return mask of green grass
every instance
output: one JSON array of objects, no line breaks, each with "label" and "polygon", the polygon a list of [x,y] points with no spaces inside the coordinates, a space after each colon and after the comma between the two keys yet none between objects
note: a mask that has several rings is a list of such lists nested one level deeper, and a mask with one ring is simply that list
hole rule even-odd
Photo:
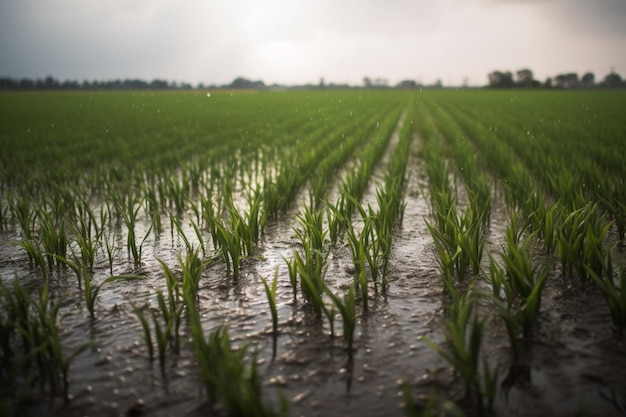
[{"label": "green grass", "polygon": [[597,272],[590,268],[588,272],[591,277],[602,293],[606,300],[611,316],[615,332],[620,339],[623,338],[624,331],[626,328],[626,266],[620,266],[616,277],[611,257],[609,254],[603,275],[598,275]]},{"label": "green grass", "polygon": [[132,309],[135,314],[140,322],[143,332],[142,337],[147,347],[148,351],[149,359],[152,361],[154,358],[154,348],[152,332],[150,325],[148,320],[144,314],[142,309],[136,306],[135,304],[131,302]]},{"label": "green grass", "polygon": [[84,290],[85,298],[85,303],[91,317],[95,317],[95,305],[100,291],[103,285],[109,283],[124,280],[128,281],[133,280],[143,279],[146,277],[142,275],[131,275],[133,274],[123,275],[111,276],[102,281],[101,283],[96,285],[92,284],[90,275],[83,266],[84,276],[84,282],[85,286]]},{"label": "green grass", "polygon": [[498,367],[492,368],[483,350],[483,341],[485,337],[485,329],[486,319],[474,313],[475,294],[470,290],[464,293],[460,293],[454,290],[450,291],[451,301],[447,307],[449,317],[443,321],[447,329],[445,347],[440,346],[427,338],[421,339],[449,363],[465,383],[466,395],[475,401],[476,406],[480,413],[491,412],[496,395],[498,378]]},{"label": "green grass", "polygon": [[229,416],[270,416],[287,415],[287,404],[282,399],[280,410],[274,410],[263,397],[256,361],[254,357],[248,361],[244,360],[248,350],[247,344],[237,349],[232,349],[228,329],[223,326],[218,327],[205,337],[197,308],[193,298],[186,296],[185,300],[189,314],[189,324],[191,335],[191,341],[209,403],[214,406],[218,403],[223,404]]},{"label": "green grass", "polygon": [[[14,386],[3,386],[1,391],[9,396],[19,394],[21,398],[15,403],[16,412],[20,409],[27,393],[38,390],[49,395],[52,401],[60,394],[65,402],[69,401],[70,366],[75,357],[82,353],[89,347],[89,343],[83,343],[68,353],[62,344],[61,332],[59,328],[59,304],[52,303],[47,283],[42,286],[36,296],[29,293],[16,278],[11,289],[0,282],[0,304],[3,308],[3,313],[1,342],[3,355],[3,381]],[[18,335],[22,338],[21,348],[12,342]]]},{"label": "green grass", "polygon": [[604,220],[602,216],[598,216],[597,209],[597,203],[588,202],[581,207],[561,215],[563,219],[560,224],[558,234],[558,250],[562,265],[564,271],[571,275],[575,272],[580,281],[589,281],[591,272],[602,276],[606,255],[605,238],[612,224]]},{"label": "green grass", "polygon": [[347,347],[350,360],[352,357],[353,351],[354,333],[356,325],[355,291],[353,286],[351,286],[342,298],[338,296],[327,287],[324,288],[325,292],[331,299],[334,304],[337,308],[342,318],[343,328],[343,336],[347,344]]},{"label": "green grass", "polygon": [[14,220],[19,224],[22,235],[26,239],[30,239],[32,234],[32,230],[34,226],[35,215],[35,211],[32,205],[31,196],[25,190],[21,190],[21,194],[10,195],[8,199],[9,209],[9,213]]},{"label": "green grass", "polygon": [[26,252],[28,256],[29,262],[31,267],[36,266],[39,268],[44,278],[48,278],[48,270],[46,267],[46,261],[44,257],[44,252],[41,247],[38,241],[30,239],[26,239],[18,242],[14,242],[14,245],[23,248]]},{"label": "green grass", "polygon": [[[624,337],[624,267],[608,261],[612,243],[623,240],[626,227],[626,166],[623,160],[625,125],[616,115],[626,108],[626,94],[600,91],[332,91],[243,94],[182,92],[56,92],[0,95],[0,229],[20,248],[5,265],[30,275],[18,279],[42,290],[31,294],[18,283],[1,287],[0,349],[18,365],[9,371],[9,383],[26,368],[24,391],[10,390],[11,396],[28,398],[28,390],[62,393],[72,356],[57,347],[63,343],[57,302],[71,313],[88,311],[87,320],[107,320],[98,314],[98,301],[107,285],[128,285],[121,278],[140,272],[157,284],[148,310],[134,307],[151,359],[158,356],[162,370],[169,353],[192,350],[199,364],[198,373],[208,397],[225,414],[272,413],[262,400],[254,345],[233,349],[226,327],[203,331],[201,300],[214,295],[214,272],[222,267],[231,278],[218,283],[219,288],[245,285],[261,258],[256,255],[269,248],[276,229],[299,210],[295,252],[286,262],[296,307],[334,330],[335,320],[341,320],[348,352],[353,356],[356,316],[376,317],[382,302],[393,303],[393,292],[378,294],[403,273],[403,260],[394,260],[395,237],[415,226],[405,224],[407,171],[429,183],[422,189],[432,205],[427,222],[441,269],[446,331],[446,344],[434,348],[456,369],[478,407],[487,410],[495,394],[497,369],[485,360],[487,313],[495,313],[506,327],[515,361],[522,356],[523,343],[532,339],[550,266],[559,261],[563,276],[582,286],[596,284],[607,301],[616,338]],[[501,257],[487,252],[494,207],[502,196],[512,216]],[[276,280],[263,282],[275,336],[278,331]],[[328,264],[346,252],[355,266],[344,283]],[[470,288],[480,278],[492,285],[492,296],[486,301]],[[453,411],[440,397],[424,413]],[[70,291],[79,308],[63,304],[65,295],[57,287]],[[79,288],[65,284],[75,274]],[[172,266],[154,259],[177,259]],[[215,375],[230,382],[219,387]],[[347,288],[342,295],[328,288]]]},{"label": "green grass", "polygon": [[302,227],[295,230],[296,236],[300,241],[302,248],[302,254],[298,251],[294,251],[294,264],[292,265],[288,262],[292,284],[296,282],[296,277],[291,275],[293,269],[300,278],[300,289],[306,300],[313,308],[320,319],[325,308],[321,295],[323,292],[327,258],[329,253],[326,249],[324,244],[327,231],[323,228],[323,211],[316,211],[309,206],[306,206],[303,214],[299,215],[299,220]]},{"label": "green grass", "polygon": [[510,222],[506,232],[506,249],[502,255],[502,267],[497,262],[491,254],[488,279],[492,287],[493,295],[492,299],[499,315],[503,321],[509,337],[514,362],[518,361],[522,352],[522,345],[520,337],[527,341],[531,340],[533,327],[539,312],[542,296],[549,272],[548,268],[544,265],[534,263],[531,247],[533,240],[529,238],[522,241],[523,228],[518,223],[519,218],[517,212],[512,212]]},{"label": "green grass", "polygon": [[266,279],[262,277],[261,278],[267,297],[272,319],[272,326],[274,339],[276,338],[278,331],[278,317],[276,301],[276,296],[278,277],[278,268],[277,268],[271,285],[267,283]]}]

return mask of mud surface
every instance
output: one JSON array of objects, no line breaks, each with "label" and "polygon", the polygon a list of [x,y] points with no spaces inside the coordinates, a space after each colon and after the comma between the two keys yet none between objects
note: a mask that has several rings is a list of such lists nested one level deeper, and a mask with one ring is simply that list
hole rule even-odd
[{"label": "mud surface", "polygon": [[[423,220],[429,216],[425,182],[418,159],[412,156],[405,200],[407,204],[404,220],[395,237],[392,264],[385,286],[372,293],[369,312],[359,313],[353,358],[349,361],[338,319],[332,336],[327,322],[319,324],[300,298],[294,300],[285,262],[298,247],[295,234],[297,206],[290,215],[269,224],[253,258],[244,261],[238,281],[226,275],[224,264],[217,262],[208,266],[200,283],[199,304],[205,333],[226,323],[236,346],[250,342],[255,349],[267,401],[275,401],[281,394],[290,401],[290,416],[404,416],[402,386],[407,383],[418,402],[436,388],[462,404],[463,386],[450,369],[419,337],[427,335],[433,341],[442,342],[444,335],[441,280],[432,241]],[[47,397],[33,399],[30,415],[82,416],[142,415],[155,416],[207,415],[206,399],[192,352],[185,344],[180,354],[168,354],[164,374],[157,363],[149,361],[140,325],[129,302],[156,307],[156,291],[165,289],[165,281],[158,257],[178,273],[177,256],[185,251],[183,243],[165,228],[158,239],[151,235],[145,242],[142,265],[135,267],[126,255],[121,234],[113,274],[140,273],[149,277],[142,281],[116,282],[102,287],[94,319],[90,318],[74,276],[69,272],[55,272],[49,281],[54,302],[61,304],[64,347],[69,351],[87,341],[92,346],[73,360],[70,375],[71,400],[67,406],[58,400],[50,404]],[[507,335],[497,315],[485,305],[486,314],[490,317],[487,349],[492,363],[501,363],[499,395],[494,409],[497,416],[528,416],[623,415],[626,404],[626,345],[614,337],[607,305],[595,287],[582,285],[567,277],[555,265],[548,281],[534,335],[526,347],[520,364],[511,363]],[[20,238],[15,231],[4,231],[1,236],[0,277],[7,283],[17,276],[27,287],[36,288],[38,272],[29,268],[26,254],[9,243]],[[328,261],[327,284],[335,290],[346,290],[351,281],[353,268],[348,246],[344,243],[334,249]],[[509,213],[495,197],[487,251],[499,252]],[[275,341],[272,336],[270,311],[260,277],[271,278],[278,267],[278,297],[279,333]],[[99,282],[110,276],[108,262],[101,250],[93,281]],[[624,258],[624,247],[617,245],[613,251]],[[138,227],[138,236],[148,227]]]}]

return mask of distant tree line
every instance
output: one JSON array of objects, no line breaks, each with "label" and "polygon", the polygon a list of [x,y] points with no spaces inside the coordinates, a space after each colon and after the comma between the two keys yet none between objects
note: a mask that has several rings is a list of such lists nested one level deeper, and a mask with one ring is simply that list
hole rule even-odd
[{"label": "distant tree line", "polygon": [[259,80],[257,81],[252,81],[242,77],[238,77],[230,84],[224,87],[228,87],[236,89],[260,89],[265,88],[264,82]]},{"label": "distant tree line", "polygon": [[[138,79],[111,80],[105,81],[93,81],[85,80],[81,82],[69,80],[61,81],[49,76],[43,79],[31,79],[27,78],[17,79],[6,77],[0,77],[0,91],[5,90],[125,90],[157,90],[180,89],[209,89],[213,90],[222,89],[282,89],[286,88],[293,89],[339,89],[362,88],[358,86],[345,84],[325,83],[323,77],[318,84],[306,84],[289,87],[277,84],[267,85],[262,80],[251,80],[241,77],[237,77],[230,83],[222,85],[205,85],[201,83],[196,86],[186,83],[169,82],[165,80],[156,79],[149,82]],[[394,88],[388,84],[387,79],[381,78],[371,79],[366,76],[362,87],[370,89],[383,89]],[[404,89],[416,89],[423,86],[412,80],[404,80],[397,84],[395,88]],[[441,87],[439,80],[435,87]]]},{"label": "distant tree line", "polygon": [[533,78],[533,72],[529,69],[521,69],[516,72],[515,77],[511,71],[494,71],[488,74],[488,87],[497,88],[626,88],[626,83],[621,76],[613,71],[606,75],[601,82],[596,83],[594,72],[588,72],[579,77],[577,73],[566,73],[557,75],[553,78],[549,77],[543,83]]},{"label": "distant tree line", "polygon": [[[276,84],[268,85],[259,80],[254,81],[241,77],[235,78],[230,84],[205,86],[202,82],[195,87],[188,83],[180,83],[159,79],[148,81],[137,79],[121,79],[101,81],[95,81],[85,80],[81,82],[72,80],[61,81],[49,76],[40,79],[0,77],[0,91],[13,90],[156,90],[199,89],[295,89],[340,89],[355,88],[378,89],[404,89],[443,88],[442,80],[437,80],[434,84],[425,86],[410,79],[403,80],[394,86],[389,85],[388,80],[384,78],[374,78],[364,77],[362,86],[357,86],[345,84],[325,84],[323,77],[318,84],[307,84],[289,87]],[[577,73],[568,73],[560,74],[552,78],[547,78],[544,82],[534,79],[533,72],[529,69],[521,69],[514,74],[510,71],[494,71],[488,74],[488,87],[493,88],[626,88],[626,81],[618,74],[613,71],[604,77],[602,81],[596,82],[594,73],[588,72],[579,77]]]},{"label": "distant tree line", "polygon": [[126,89],[130,90],[149,89],[159,90],[166,89],[188,89],[193,88],[189,83],[183,83],[169,82],[165,80],[155,79],[151,81],[147,81],[138,79],[110,80],[102,81],[97,80],[93,81],[85,80],[81,82],[73,80],[60,81],[50,76],[43,79],[37,79],[33,80],[28,78],[16,79],[5,77],[0,78],[0,90],[77,90],[81,89],[94,90],[100,89],[109,90],[121,90]]}]

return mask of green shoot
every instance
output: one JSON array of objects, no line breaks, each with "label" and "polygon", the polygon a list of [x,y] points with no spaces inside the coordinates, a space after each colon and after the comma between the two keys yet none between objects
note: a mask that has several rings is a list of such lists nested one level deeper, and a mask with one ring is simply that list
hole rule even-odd
[{"label": "green shoot", "polygon": [[278,330],[278,318],[276,300],[276,295],[278,275],[278,267],[276,270],[271,286],[269,286],[265,278],[261,277],[262,282],[264,286],[270,308],[272,319],[272,325],[274,338],[276,337]]},{"label": "green shoot", "polygon": [[38,242],[29,239],[14,243],[17,246],[21,247],[27,252],[31,266],[32,267],[34,263],[38,266],[41,271],[44,278],[46,279],[48,276],[48,272],[46,268],[46,263],[43,252],[41,250]]},{"label": "green shoot", "polygon": [[132,301],[131,304],[132,308],[139,320],[143,330],[143,338],[146,345],[148,349],[149,359],[152,361],[154,358],[154,349],[152,337],[152,333],[148,322],[142,310],[136,306]]},{"label": "green shoot", "polygon": [[481,363],[481,351],[484,334],[485,319],[477,317],[473,312],[474,308],[473,294],[471,290],[464,294],[452,293],[452,301],[449,307],[450,318],[445,321],[448,332],[446,336],[447,350],[426,338],[422,339],[456,370],[465,383],[467,394],[475,397],[480,413],[485,407],[490,411],[495,397],[498,369],[491,370],[484,356]]},{"label": "green shoot", "polygon": [[604,296],[608,305],[616,335],[621,339],[626,328],[626,267],[621,266],[617,277],[618,285],[615,284],[614,273],[610,254],[607,258],[607,262],[603,276],[599,276],[595,271],[589,269],[589,274]]},{"label": "green shoot", "polygon": [[295,301],[297,298],[297,282],[298,268],[298,264],[295,259],[291,260],[292,261],[282,258],[285,260],[288,270],[291,285],[293,290],[293,295]]},{"label": "green shoot", "polygon": [[261,387],[255,357],[247,364],[244,359],[249,346],[245,345],[237,350],[232,350],[229,333],[225,326],[220,326],[208,335],[208,340],[204,335],[199,314],[195,305],[195,300],[185,295],[186,302],[189,313],[189,322],[192,339],[192,347],[196,356],[202,379],[211,406],[221,403],[226,409],[228,415],[263,416],[286,415],[287,407],[285,402],[281,400],[281,408],[278,412],[273,410],[273,407],[263,401]]},{"label": "green shoot", "polygon": [[92,285],[91,278],[89,274],[86,270],[84,263],[83,265],[83,274],[85,286],[84,292],[86,305],[90,315],[92,318],[95,317],[95,304],[99,293],[103,285],[109,283],[122,280],[131,280],[144,279],[146,276],[138,275],[125,275],[111,276],[99,284],[94,286]]},{"label": "green shoot", "polygon": [[344,338],[348,346],[349,357],[352,358],[354,334],[356,323],[355,295],[354,286],[351,286],[346,294],[344,295],[343,300],[333,293],[328,287],[324,286],[325,293],[329,296],[339,311],[343,321]]}]

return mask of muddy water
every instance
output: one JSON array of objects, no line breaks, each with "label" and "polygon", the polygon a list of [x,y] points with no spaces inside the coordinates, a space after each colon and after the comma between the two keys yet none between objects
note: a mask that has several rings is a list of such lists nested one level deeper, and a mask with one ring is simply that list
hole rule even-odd
[{"label": "muddy water", "polygon": [[[226,276],[224,265],[216,262],[207,268],[200,283],[199,302],[205,333],[226,323],[236,347],[250,342],[255,350],[268,402],[283,394],[290,402],[292,416],[403,416],[402,384],[408,383],[415,399],[423,398],[436,387],[454,400],[462,400],[463,388],[446,364],[419,339],[423,335],[438,343],[444,341],[442,290],[432,241],[423,221],[429,216],[425,181],[417,159],[412,155],[406,194],[407,205],[403,223],[396,236],[386,290],[371,291],[370,310],[359,313],[353,358],[350,362],[341,334],[341,323],[337,317],[334,337],[328,325],[317,322],[300,299],[294,300],[284,259],[291,257],[298,244],[293,228],[297,226],[296,210],[268,226],[253,258],[244,261],[238,281]],[[37,399],[29,410],[31,415],[100,416],[125,415],[174,416],[207,416],[206,400],[191,350],[185,345],[179,354],[169,354],[162,374],[157,361],[149,361],[140,325],[129,304],[156,306],[155,292],[166,287],[158,256],[178,274],[177,256],[186,249],[178,237],[172,241],[167,226],[158,238],[151,234],[144,245],[142,265],[135,267],[121,248],[116,255],[112,273],[142,273],[148,277],[142,281],[110,283],[102,287],[94,319],[90,318],[72,273],[54,272],[50,281],[54,301],[61,304],[63,337],[66,353],[86,342],[91,347],[74,359],[70,373],[71,400],[67,406],[56,400],[51,406],[45,397]],[[571,278],[563,277],[556,264],[548,282],[534,336],[517,367],[511,364],[506,333],[498,319],[486,305],[484,310],[491,318],[486,349],[492,362],[501,364],[500,381],[502,385],[495,407],[497,415],[508,416],[560,415],[619,415],[618,406],[611,403],[613,394],[622,407],[626,400],[626,346],[612,336],[607,306],[596,288],[577,285]],[[28,267],[26,254],[8,243],[20,237],[14,232],[2,232],[0,276],[7,283],[16,276],[31,289],[35,287],[39,274]],[[327,284],[337,291],[346,290],[352,279],[350,253],[346,244],[337,246],[328,259]],[[271,278],[278,271],[279,334],[273,342],[270,313],[260,277]],[[499,199],[494,199],[488,251],[498,251],[508,218],[507,210]],[[108,262],[101,250],[95,272],[94,282],[100,282],[110,275]],[[139,224],[136,235],[143,237],[147,230],[146,223]],[[623,245],[613,250],[624,259]],[[125,236],[121,231],[118,238],[122,248]]]}]

